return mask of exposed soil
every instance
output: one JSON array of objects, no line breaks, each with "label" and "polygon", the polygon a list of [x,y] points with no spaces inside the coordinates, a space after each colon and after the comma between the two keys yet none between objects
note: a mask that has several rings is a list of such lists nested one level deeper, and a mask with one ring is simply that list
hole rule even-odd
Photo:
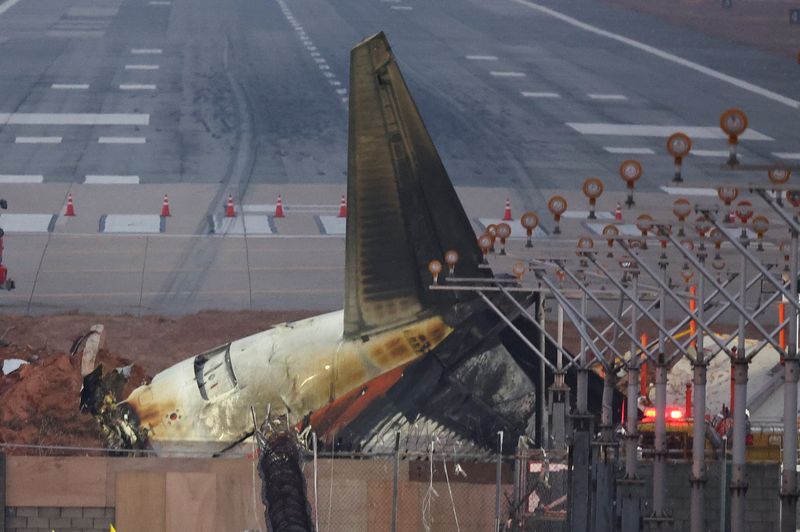
[{"label": "exposed soil", "polygon": [[[84,335],[93,324],[105,325],[106,342],[97,359],[106,371],[133,363],[132,374],[124,392],[125,396],[148,377],[184,358],[233,340],[264,330],[277,323],[301,319],[313,314],[309,312],[222,312],[208,311],[178,319],[150,316],[139,318],[131,316],[100,316],[76,313],[37,317],[0,316],[0,360],[21,359],[30,363],[4,376],[0,373],[0,444],[51,445],[98,448],[104,445],[94,420],[90,415],[78,412],[82,380],[80,374],[80,351],[74,356],[68,355],[74,340]],[[6,452],[21,454],[54,454],[53,451],[7,447]]]}]

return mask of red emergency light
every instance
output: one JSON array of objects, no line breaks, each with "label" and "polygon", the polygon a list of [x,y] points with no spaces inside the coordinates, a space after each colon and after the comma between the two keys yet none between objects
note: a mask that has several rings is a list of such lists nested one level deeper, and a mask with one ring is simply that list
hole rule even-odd
[{"label": "red emergency light", "polygon": [[[666,408],[666,418],[667,422],[674,421],[680,421],[684,419],[684,412],[682,408],[677,406],[672,406]],[[656,408],[652,407],[647,407],[644,412],[644,421],[654,421],[656,417]]]}]

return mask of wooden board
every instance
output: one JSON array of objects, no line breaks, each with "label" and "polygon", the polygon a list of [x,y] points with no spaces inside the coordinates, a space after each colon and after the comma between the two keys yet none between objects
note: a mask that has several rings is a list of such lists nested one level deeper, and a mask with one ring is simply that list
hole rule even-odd
[{"label": "wooden board", "polygon": [[261,480],[254,470],[254,460],[218,460],[213,463],[213,469],[216,473],[217,499],[216,532],[241,532],[245,530],[267,530],[264,518],[264,507],[261,501]]},{"label": "wooden board", "polygon": [[165,510],[166,496],[166,474],[154,472],[121,472],[116,475],[116,521],[115,525],[118,532],[165,532],[169,530],[192,530],[179,528],[166,528]]},{"label": "wooden board", "polygon": [[106,459],[89,457],[56,457],[8,456],[6,474],[6,505],[11,506],[76,507],[83,506],[106,507]]},{"label": "wooden board", "polygon": [[212,473],[196,473],[170,472],[166,475],[166,526],[168,531],[216,532],[216,509],[217,505],[216,480],[216,475]]}]

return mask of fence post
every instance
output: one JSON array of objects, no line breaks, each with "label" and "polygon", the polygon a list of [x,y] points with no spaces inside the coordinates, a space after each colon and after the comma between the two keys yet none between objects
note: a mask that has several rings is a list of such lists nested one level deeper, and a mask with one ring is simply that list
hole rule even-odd
[{"label": "fence post", "polygon": [[500,532],[500,503],[502,464],[503,431],[498,432],[499,441],[496,465],[496,482],[495,505],[495,532]]},{"label": "fence post", "polygon": [[393,470],[393,481],[392,504],[391,532],[397,532],[398,499],[399,483],[399,470],[400,454],[399,450],[400,436],[399,430],[395,435],[394,457]]}]

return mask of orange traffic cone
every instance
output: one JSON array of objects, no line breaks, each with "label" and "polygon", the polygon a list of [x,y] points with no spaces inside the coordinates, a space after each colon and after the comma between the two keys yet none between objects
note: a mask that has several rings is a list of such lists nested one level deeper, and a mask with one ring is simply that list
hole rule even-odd
[{"label": "orange traffic cone", "polygon": [[346,218],[347,216],[347,206],[346,202],[345,195],[343,195],[342,194],[339,208],[338,217],[342,218]]},{"label": "orange traffic cone", "polygon": [[161,217],[171,217],[170,210],[168,196],[166,193],[163,198],[161,214]]},{"label": "orange traffic cone", "polygon": [[615,209],[614,216],[615,221],[622,221],[622,217],[621,206],[619,202],[618,202]]},{"label": "orange traffic cone", "polygon": [[72,193],[68,193],[65,215],[65,216],[69,216],[71,217],[76,215],[75,213],[74,206],[73,197]]},{"label": "orange traffic cone", "polygon": [[229,194],[227,201],[226,208],[226,212],[225,217],[231,218],[236,216],[232,195]]},{"label": "orange traffic cone", "polygon": [[277,198],[277,200],[274,217],[279,218],[285,217],[284,216],[284,212],[281,195],[279,194]]},{"label": "orange traffic cone", "polygon": [[503,218],[504,221],[508,221],[513,220],[511,210],[511,205],[510,200],[508,197],[505,202],[505,206]]}]

